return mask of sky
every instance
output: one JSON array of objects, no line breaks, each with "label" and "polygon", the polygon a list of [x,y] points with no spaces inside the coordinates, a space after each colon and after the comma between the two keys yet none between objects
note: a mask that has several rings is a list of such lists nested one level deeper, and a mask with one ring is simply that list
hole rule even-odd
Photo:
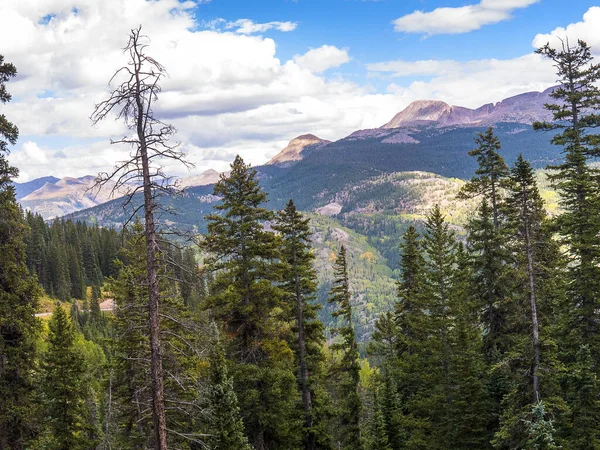
[{"label": "sky", "polygon": [[207,169],[226,170],[237,153],[254,165],[264,164],[298,135],[311,133],[328,140],[341,139],[357,129],[380,127],[414,100],[431,99],[473,108],[524,92],[542,90],[555,84],[556,76],[551,64],[533,51],[547,42],[556,45],[559,38],[584,39],[600,57],[600,1],[594,0],[304,0],[0,0],[0,53],[17,67],[18,76],[6,84],[13,101],[0,107],[0,112],[20,128],[20,139],[9,155],[10,162],[21,170],[18,183],[49,175],[77,177],[108,170],[127,155],[128,149],[109,144],[128,132],[123,123],[110,117],[94,127],[89,119],[95,104],[108,97],[111,74],[128,61],[122,51],[130,30],[140,25],[150,41],[147,52],[168,70],[156,108],[156,115],[178,129],[174,137],[195,167],[190,171],[181,166],[166,164],[166,172],[180,176],[196,175]]}]

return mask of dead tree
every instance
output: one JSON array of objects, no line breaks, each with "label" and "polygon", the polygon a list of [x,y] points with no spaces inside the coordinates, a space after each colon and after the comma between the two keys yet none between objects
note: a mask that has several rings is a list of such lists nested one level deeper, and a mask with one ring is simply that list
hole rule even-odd
[{"label": "dead tree", "polygon": [[141,193],[144,201],[133,209],[130,220],[143,210],[145,220],[146,258],[148,291],[149,331],[153,418],[157,450],[167,450],[167,427],[165,411],[164,382],[160,328],[159,260],[160,256],[159,235],[155,221],[155,214],[158,208],[157,197],[161,194],[173,194],[178,190],[161,168],[160,161],[165,159],[176,160],[189,167],[190,163],[186,161],[182,152],[178,150],[178,144],[170,144],[169,140],[175,132],[174,127],[159,120],[155,115],[153,108],[161,89],[159,82],[168,74],[163,66],[145,53],[149,40],[147,36],[141,35],[141,26],[136,29],[132,29],[124,53],[130,57],[128,63],[116,71],[108,84],[116,86],[107,100],[97,104],[91,118],[94,124],[110,116],[116,115],[117,120],[123,120],[132,133],[117,140],[111,140],[111,144],[129,145],[131,149],[128,159],[117,163],[112,172],[98,174],[97,183],[100,187],[108,182],[114,182],[113,192],[123,187],[130,187],[124,206],[131,205],[136,194]]}]

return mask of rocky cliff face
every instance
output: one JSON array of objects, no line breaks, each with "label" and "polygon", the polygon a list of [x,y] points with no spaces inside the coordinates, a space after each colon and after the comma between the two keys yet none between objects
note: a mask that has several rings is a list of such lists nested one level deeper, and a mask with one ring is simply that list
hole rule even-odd
[{"label": "rocky cliff face", "polygon": [[313,147],[318,148],[331,142],[329,141],[321,139],[311,134],[306,134],[293,139],[283,150],[270,160],[267,164],[272,165],[285,165],[302,159],[302,152],[309,147]]},{"label": "rocky cliff face", "polygon": [[492,125],[499,122],[516,122],[530,124],[539,120],[551,120],[551,114],[544,108],[544,104],[553,102],[550,95],[554,87],[541,92],[530,92],[511,97],[494,104],[487,104],[475,109],[471,109],[458,106],[451,106],[441,101],[421,100],[413,102],[407,108],[395,115],[392,120],[381,127],[383,129],[389,129],[405,127],[425,122],[430,122],[440,126],[461,125]]}]

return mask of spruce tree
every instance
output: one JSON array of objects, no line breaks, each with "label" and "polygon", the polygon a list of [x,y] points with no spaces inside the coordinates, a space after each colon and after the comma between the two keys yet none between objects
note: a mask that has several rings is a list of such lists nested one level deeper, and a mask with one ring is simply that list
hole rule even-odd
[{"label": "spruce tree", "polygon": [[451,347],[450,368],[451,390],[451,402],[449,408],[449,439],[454,450],[487,449],[491,447],[492,432],[489,428],[490,402],[488,397],[486,363],[482,349],[482,336],[480,324],[480,305],[473,284],[473,259],[461,241],[456,250],[456,267],[453,274],[450,296],[450,304],[453,326],[448,333]]},{"label": "spruce tree", "polygon": [[[36,351],[35,340],[39,330],[39,322],[35,317],[40,292],[36,280],[29,273],[26,262],[25,245],[26,228],[20,208],[15,199],[15,191],[11,180],[17,176],[19,171],[7,162],[8,144],[15,145],[18,135],[18,129],[4,115],[0,115],[0,256],[0,338],[0,448],[20,450],[28,447],[28,443],[35,433],[34,413],[35,409],[33,376],[35,368]],[[12,99],[5,86],[8,80],[16,75],[16,68],[12,64],[4,62],[4,58],[0,54],[0,103],[4,104]]]},{"label": "spruce tree", "polygon": [[478,168],[475,172],[475,176],[467,183],[462,187],[459,197],[464,198],[471,198],[482,197],[488,200],[492,211],[494,228],[500,227],[500,211],[502,204],[502,195],[501,193],[504,183],[509,171],[503,159],[498,152],[501,147],[500,141],[493,131],[493,127],[489,127],[484,133],[478,133],[475,140],[478,147],[470,151],[469,155],[475,157],[478,163]]},{"label": "spruce tree", "polygon": [[435,205],[427,219],[423,242],[424,255],[426,259],[424,281],[424,302],[427,312],[423,330],[426,334],[424,338],[425,350],[420,356],[419,370],[421,378],[428,386],[427,392],[423,392],[418,402],[421,412],[425,414],[427,409],[431,410],[430,415],[435,424],[435,429],[431,437],[431,448],[447,448],[451,445],[450,436],[452,417],[450,408],[452,401],[451,358],[451,331],[455,326],[455,317],[452,310],[452,294],[457,244],[453,233],[443,218],[439,205]]},{"label": "spruce tree", "polygon": [[259,185],[256,172],[238,156],[232,164],[230,175],[222,178],[215,186],[214,194],[222,199],[215,207],[216,213],[207,216],[208,225],[202,248],[209,254],[207,268],[215,273],[206,305],[219,325],[230,338],[226,346],[228,354],[234,362],[231,368],[247,434],[255,450],[298,448],[301,431],[296,408],[299,398],[293,367],[293,353],[288,344],[290,332],[282,288],[278,285],[282,280],[279,258],[280,239],[273,233],[264,229],[264,222],[273,220],[273,213],[264,208],[267,197]]},{"label": "spruce tree", "polygon": [[600,64],[594,64],[591,49],[584,41],[579,40],[574,47],[566,40],[559,49],[547,44],[536,51],[552,61],[557,71],[559,86],[550,94],[557,103],[545,105],[553,115],[553,121],[534,123],[534,129],[555,131],[551,143],[563,147],[564,161],[549,167],[553,172],[548,176],[560,196],[562,212],[553,220],[562,245],[566,250],[568,269],[566,282],[568,304],[563,305],[566,318],[561,324],[561,360],[566,364],[570,380],[566,385],[565,398],[572,411],[571,426],[565,439],[572,443],[572,448],[600,448],[597,439],[599,427],[591,424],[600,421],[596,404],[589,398],[596,398],[600,395],[597,384],[590,379],[595,379],[600,368],[600,238],[600,171],[590,163],[599,155],[600,134],[593,132],[600,124],[600,90],[597,86],[600,75]]},{"label": "spruce tree", "polygon": [[[114,316],[114,336],[111,343],[112,397],[113,408],[112,421],[108,427],[109,441],[114,448],[144,449],[156,447],[153,418],[149,407],[152,403],[152,380],[150,376],[150,349],[148,343],[150,338],[147,326],[148,309],[147,296],[145,242],[142,225],[137,221],[127,233],[127,245],[122,249],[119,276],[110,283],[110,290],[114,296],[115,305]],[[174,446],[200,448],[205,444],[206,412],[201,404],[198,368],[201,364],[200,355],[204,349],[198,342],[204,335],[190,319],[178,293],[173,274],[161,258],[159,263],[161,306],[163,317],[159,331],[165,346],[162,356],[165,370],[164,390],[167,407],[165,419],[169,430],[169,440]]]},{"label": "spruce tree", "polygon": [[545,105],[553,114],[554,122],[539,122],[534,124],[535,129],[559,131],[550,141],[564,148],[564,162],[550,167],[554,172],[549,177],[560,196],[560,201],[563,211],[555,220],[561,237],[561,243],[568,248],[569,266],[569,298],[574,307],[570,327],[575,342],[569,342],[572,353],[580,343],[589,344],[597,368],[600,367],[599,313],[600,309],[600,243],[598,237],[600,230],[600,172],[589,164],[590,160],[599,155],[598,146],[600,135],[591,132],[600,125],[600,91],[596,85],[600,77],[600,65],[594,64],[590,47],[582,40],[573,47],[566,41],[559,50],[547,44],[536,51],[551,60],[557,69],[560,85],[550,94],[558,103]]},{"label": "spruce tree", "polygon": [[[291,313],[291,321],[296,324],[293,328],[294,337],[289,344],[295,352],[298,383],[302,398],[305,420],[304,443],[307,450],[317,449],[317,440],[324,440],[324,425],[314,422],[320,415],[313,412],[315,392],[319,390],[322,381],[324,356],[322,349],[325,340],[323,323],[316,317],[320,305],[315,305],[316,291],[316,272],[313,266],[315,257],[311,251],[310,243],[311,235],[309,223],[296,208],[291,199],[285,209],[279,212],[273,229],[279,232],[282,238],[282,260],[285,265],[283,272],[282,287],[285,295],[284,300]],[[317,403],[325,399],[317,399]]]},{"label": "spruce tree", "polygon": [[336,437],[342,449],[358,450],[362,448],[360,421],[362,410],[362,404],[359,392],[360,374],[360,365],[358,348],[353,325],[350,287],[349,282],[346,247],[342,246],[334,264],[334,275],[333,286],[330,291],[328,302],[333,304],[337,307],[332,313],[332,317],[336,318],[339,325],[332,330],[333,335],[338,336],[338,340],[331,345],[332,350],[340,353],[340,359],[332,369],[337,385],[337,409],[339,425],[336,431]]},{"label": "spruce tree", "polygon": [[209,436],[209,448],[216,450],[252,450],[246,437],[236,394],[233,388],[233,378],[229,375],[224,350],[215,324],[213,332],[212,347],[209,360],[210,364],[208,395],[208,400],[210,411]]},{"label": "spruce tree", "polygon": [[45,415],[48,419],[50,436],[48,444],[49,448],[56,450],[71,450],[86,449],[93,445],[87,438],[89,412],[87,411],[86,398],[88,394],[88,387],[86,383],[86,362],[80,351],[75,344],[77,334],[75,326],[62,307],[58,303],[49,324],[48,350],[42,363],[44,409]]}]

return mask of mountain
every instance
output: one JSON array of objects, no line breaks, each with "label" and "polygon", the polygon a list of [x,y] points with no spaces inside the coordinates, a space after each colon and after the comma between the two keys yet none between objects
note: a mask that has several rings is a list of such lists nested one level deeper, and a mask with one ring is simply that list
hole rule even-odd
[{"label": "mountain", "polygon": [[203,172],[199,175],[193,176],[188,177],[181,180],[181,188],[187,188],[195,186],[203,186],[207,185],[214,184],[219,180],[221,174],[213,169],[210,169]]},{"label": "mountain", "polygon": [[270,165],[277,165],[284,166],[296,161],[300,160],[312,151],[322,147],[332,141],[325,140],[321,139],[311,134],[305,134],[295,138],[279,153],[270,160],[267,164]]},{"label": "mountain", "polygon": [[475,109],[471,109],[459,106],[451,106],[441,101],[420,100],[412,103],[406,108],[394,116],[391,121],[380,127],[384,129],[389,129],[409,126],[424,122],[433,122],[438,126],[461,125],[491,125],[501,122],[514,122],[531,124],[536,121],[551,120],[552,114],[544,108],[544,104],[554,102],[550,95],[556,87],[552,87],[542,92],[530,92],[511,97],[495,104],[487,104]]},{"label": "mountain", "polygon": [[14,183],[16,196],[16,199],[19,200],[24,197],[36,190],[42,187],[44,184],[48,183],[55,184],[60,179],[53,176],[45,176],[47,177],[38,178],[28,182],[20,183]]},{"label": "mountain", "polygon": [[[324,306],[322,319],[330,326],[334,323],[328,313],[326,297],[330,284],[331,259],[341,244],[351,247],[351,271],[354,282],[353,289],[357,311],[355,324],[362,340],[371,333],[374,319],[380,312],[391,309],[394,296],[393,271],[397,269],[400,237],[411,223],[422,229],[424,217],[436,203],[440,205],[448,221],[459,235],[465,232],[463,228],[474,202],[458,200],[456,194],[466,179],[472,178],[477,162],[467,153],[475,147],[474,138],[491,124],[502,143],[501,154],[508,164],[512,164],[521,152],[538,170],[561,159],[560,149],[550,144],[552,133],[539,133],[532,130],[531,121],[546,118],[540,106],[549,94],[549,90],[541,93],[528,93],[473,110],[449,106],[441,102],[418,102],[408,107],[383,127],[371,130],[359,130],[335,142],[325,141],[313,135],[303,135],[296,138],[266,165],[256,167],[262,187],[268,194],[268,209],[280,210],[291,197],[299,209],[311,217],[315,234],[314,243],[319,281],[318,301]],[[160,200],[166,208],[177,211],[176,215],[160,217],[161,226],[196,232],[206,231],[205,215],[213,212],[213,206],[220,201],[213,193],[213,186],[203,182],[217,179],[215,171],[200,175],[180,197],[164,197]],[[127,211],[123,209],[121,200],[117,199],[73,214],[74,219],[102,225],[119,227],[140,203],[142,198],[134,198]],[[545,191],[544,198],[551,199],[553,194]]]},{"label": "mountain", "polygon": [[127,192],[127,188],[122,188],[113,193],[114,183],[108,182],[101,188],[95,188],[96,177],[90,175],[78,178],[66,177],[60,179],[51,177],[41,186],[18,200],[24,209],[40,214],[46,219],[50,219],[66,215],[84,209],[105,203],[113,198],[124,196]]}]

